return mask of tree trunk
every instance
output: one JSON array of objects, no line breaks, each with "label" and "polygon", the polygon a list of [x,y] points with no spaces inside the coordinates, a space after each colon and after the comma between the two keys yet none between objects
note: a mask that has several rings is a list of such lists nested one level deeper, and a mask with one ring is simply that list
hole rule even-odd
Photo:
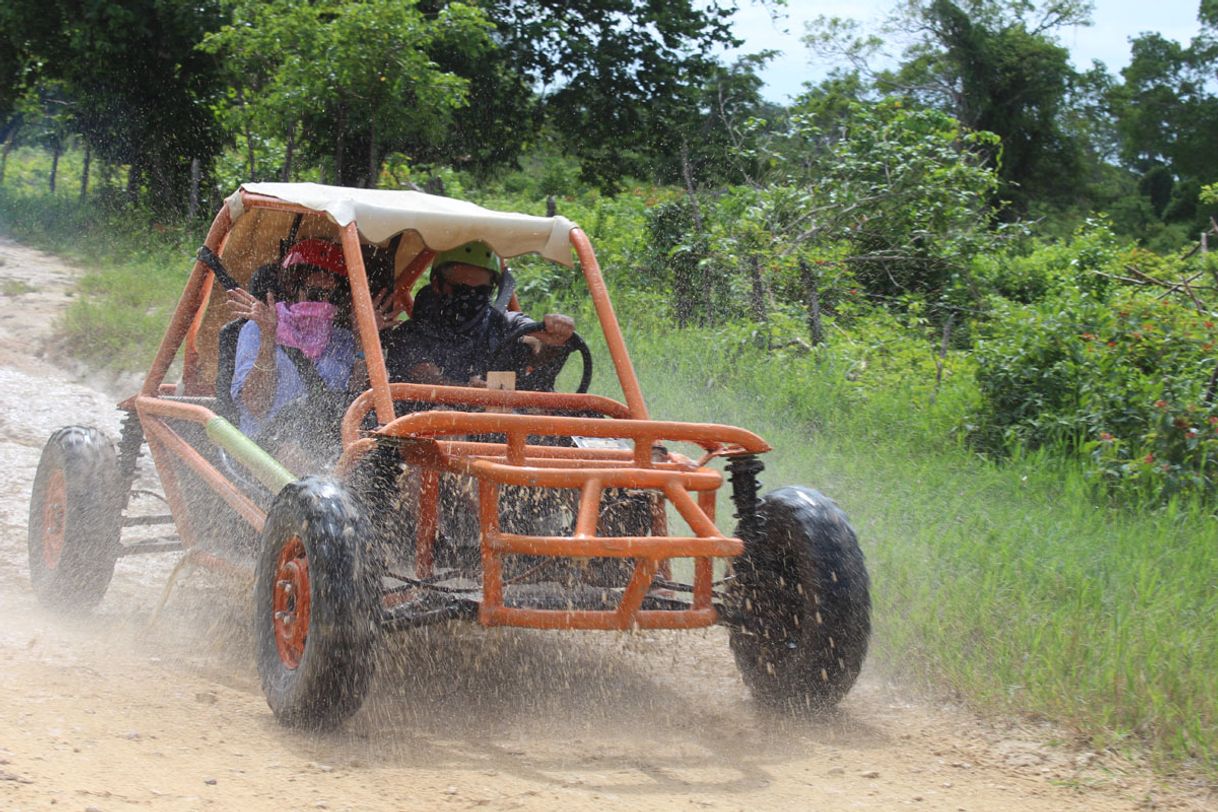
[{"label": "tree trunk", "polygon": [[182,194],[185,190],[185,183],[180,183],[170,163],[170,159],[160,154],[153,154],[144,169],[146,187],[148,192],[147,198],[150,205],[159,215],[168,212],[181,213],[184,200]]},{"label": "tree trunk", "polygon": [[15,147],[16,135],[19,128],[15,126],[9,133],[8,137],[4,143],[2,153],[0,153],[0,185],[3,184],[7,162],[9,155]]},{"label": "tree trunk", "polygon": [[345,106],[340,105],[338,116],[338,132],[336,141],[334,167],[335,167],[335,183],[339,185],[343,185],[343,153],[345,146],[346,114]]},{"label": "tree trunk", "polygon": [[59,160],[62,152],[60,145],[56,143],[52,150],[52,162],[49,177],[49,193],[54,194],[56,186],[57,174]]},{"label": "tree trunk", "polygon": [[818,275],[807,261],[800,260],[800,267],[801,277],[805,293],[805,300],[808,310],[808,326],[811,345],[814,347],[819,345],[823,339],[821,319]]},{"label": "tree trunk", "polygon": [[245,112],[246,107],[243,88],[239,84],[236,90],[238,104],[243,113],[244,123],[244,132],[246,140],[248,169],[248,177],[251,182],[256,181],[256,155],[255,155],[253,134],[251,129],[249,117]]},{"label": "tree trunk", "polygon": [[376,138],[376,124],[374,119],[370,124],[369,150],[368,157],[368,176],[366,188],[377,188],[379,177],[379,162],[377,157]]},{"label": "tree trunk", "polygon": [[703,221],[694,186],[691,166],[689,161],[687,145],[683,140],[681,150],[682,171],[688,198],[691,205],[691,211],[696,230],[701,234],[704,230]]},{"label": "tree trunk", "polygon": [[296,121],[289,128],[287,135],[284,165],[282,170],[281,179],[282,182],[291,182],[293,163],[295,139]]},{"label": "tree trunk", "polygon": [[81,203],[85,202],[87,198],[90,175],[91,161],[91,145],[86,142],[84,151],[81,181],[79,199]]},{"label": "tree trunk", "polygon": [[761,260],[756,256],[752,256],[750,263],[751,294],[750,301],[753,318],[759,322],[767,322],[767,313],[765,291],[761,273]]},{"label": "tree trunk", "polygon": [[198,215],[200,196],[201,170],[201,161],[197,158],[193,158],[191,162],[191,178],[188,211],[188,217],[192,222]]},{"label": "tree trunk", "polygon": [[134,159],[129,166],[126,189],[126,195],[129,204],[133,206],[138,202],[138,198],[142,171],[142,166],[138,159]]},{"label": "tree trunk", "polygon": [[940,348],[935,360],[936,366],[936,376],[934,389],[930,398],[930,402],[934,403],[941,385],[942,378],[945,360],[950,342],[950,338],[955,314],[950,312],[944,324]]},{"label": "tree trunk", "polygon": [[442,176],[434,175],[427,179],[423,186],[425,193],[441,196],[446,196],[446,190]]}]

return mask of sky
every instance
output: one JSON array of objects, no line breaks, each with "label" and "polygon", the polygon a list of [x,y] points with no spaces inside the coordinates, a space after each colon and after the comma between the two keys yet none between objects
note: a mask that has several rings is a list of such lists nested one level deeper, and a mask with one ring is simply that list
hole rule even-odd
[{"label": "sky", "polygon": [[[865,22],[878,20],[895,5],[895,0],[788,0],[787,19],[772,21],[766,9],[756,2],[743,2],[735,17],[734,32],[746,42],[737,53],[750,53],[769,48],[783,51],[762,74],[766,84],[763,94],[771,101],[785,103],[802,91],[802,83],[823,77],[832,66],[824,63],[811,63],[811,56],[800,41],[805,23],[820,15],[852,18]],[[1060,43],[1070,49],[1075,68],[1088,69],[1093,59],[1103,61],[1112,73],[1118,72],[1129,61],[1129,39],[1149,30],[1186,45],[1200,29],[1196,19],[1199,0],[1095,0],[1094,26],[1065,29],[1059,32]]]}]

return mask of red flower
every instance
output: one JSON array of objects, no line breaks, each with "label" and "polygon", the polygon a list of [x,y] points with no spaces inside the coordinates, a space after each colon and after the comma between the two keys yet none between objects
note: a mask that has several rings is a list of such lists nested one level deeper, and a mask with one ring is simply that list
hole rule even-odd
[{"label": "red flower", "polygon": [[1161,409],[1165,409],[1168,407],[1168,403],[1164,400],[1160,399],[1154,402],[1154,407]]},{"label": "red flower", "polygon": [[1208,423],[1211,425],[1218,425],[1218,416],[1210,416],[1208,419]]},{"label": "red flower", "polygon": [[1147,464],[1153,463],[1154,457],[1153,453],[1148,453],[1143,461]]},{"label": "red flower", "polygon": [[1211,329],[1215,326],[1214,322],[1206,320],[1204,323],[1205,328],[1210,329]]},{"label": "red flower", "polygon": [[1114,347],[1116,346],[1116,342],[1112,340],[1108,340],[1107,344],[1108,347]]},{"label": "red flower", "polygon": [[1105,442],[1110,442],[1114,439],[1113,435],[1107,432],[1100,432],[1100,439]]},{"label": "red flower", "polygon": [[1188,421],[1183,418],[1177,418],[1173,421],[1173,425],[1177,428],[1182,429],[1186,429],[1190,427]]}]

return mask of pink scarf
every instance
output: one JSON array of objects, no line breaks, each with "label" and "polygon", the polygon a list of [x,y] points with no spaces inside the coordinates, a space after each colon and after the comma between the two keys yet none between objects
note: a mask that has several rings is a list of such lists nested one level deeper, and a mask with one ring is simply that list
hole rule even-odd
[{"label": "pink scarf", "polygon": [[302,302],[290,305],[279,301],[276,305],[278,320],[276,339],[278,344],[300,349],[306,357],[315,362],[321,356],[330,340],[336,309],[334,304],[326,302]]}]

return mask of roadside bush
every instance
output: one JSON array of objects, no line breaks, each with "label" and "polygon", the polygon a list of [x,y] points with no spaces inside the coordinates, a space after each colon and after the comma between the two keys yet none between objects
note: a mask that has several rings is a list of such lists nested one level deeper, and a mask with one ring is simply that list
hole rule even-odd
[{"label": "roadside bush", "polygon": [[[1102,293],[1109,288],[1109,276],[1120,275],[1122,260],[1129,260],[1134,248],[1120,244],[1107,218],[1089,218],[1067,241],[1032,241],[1028,250],[1015,250],[979,254],[973,262],[971,281],[982,294],[995,294],[1007,300],[1025,304],[1058,294],[1065,288],[1076,287]],[[1144,251],[1138,258],[1144,260],[1152,255]]]},{"label": "roadside bush", "polygon": [[1017,448],[1051,448],[1063,453],[1090,455],[1095,479],[1112,492],[1136,491],[1154,500],[1185,493],[1212,493],[1218,480],[1218,458],[1213,441],[1215,411],[1209,391],[1216,323],[1193,308],[1123,287],[1108,300],[1091,291],[1068,287],[1059,294],[1028,305],[1000,302],[985,337],[976,344],[977,380],[982,405],[973,422],[971,438],[983,451],[1006,454]]}]

